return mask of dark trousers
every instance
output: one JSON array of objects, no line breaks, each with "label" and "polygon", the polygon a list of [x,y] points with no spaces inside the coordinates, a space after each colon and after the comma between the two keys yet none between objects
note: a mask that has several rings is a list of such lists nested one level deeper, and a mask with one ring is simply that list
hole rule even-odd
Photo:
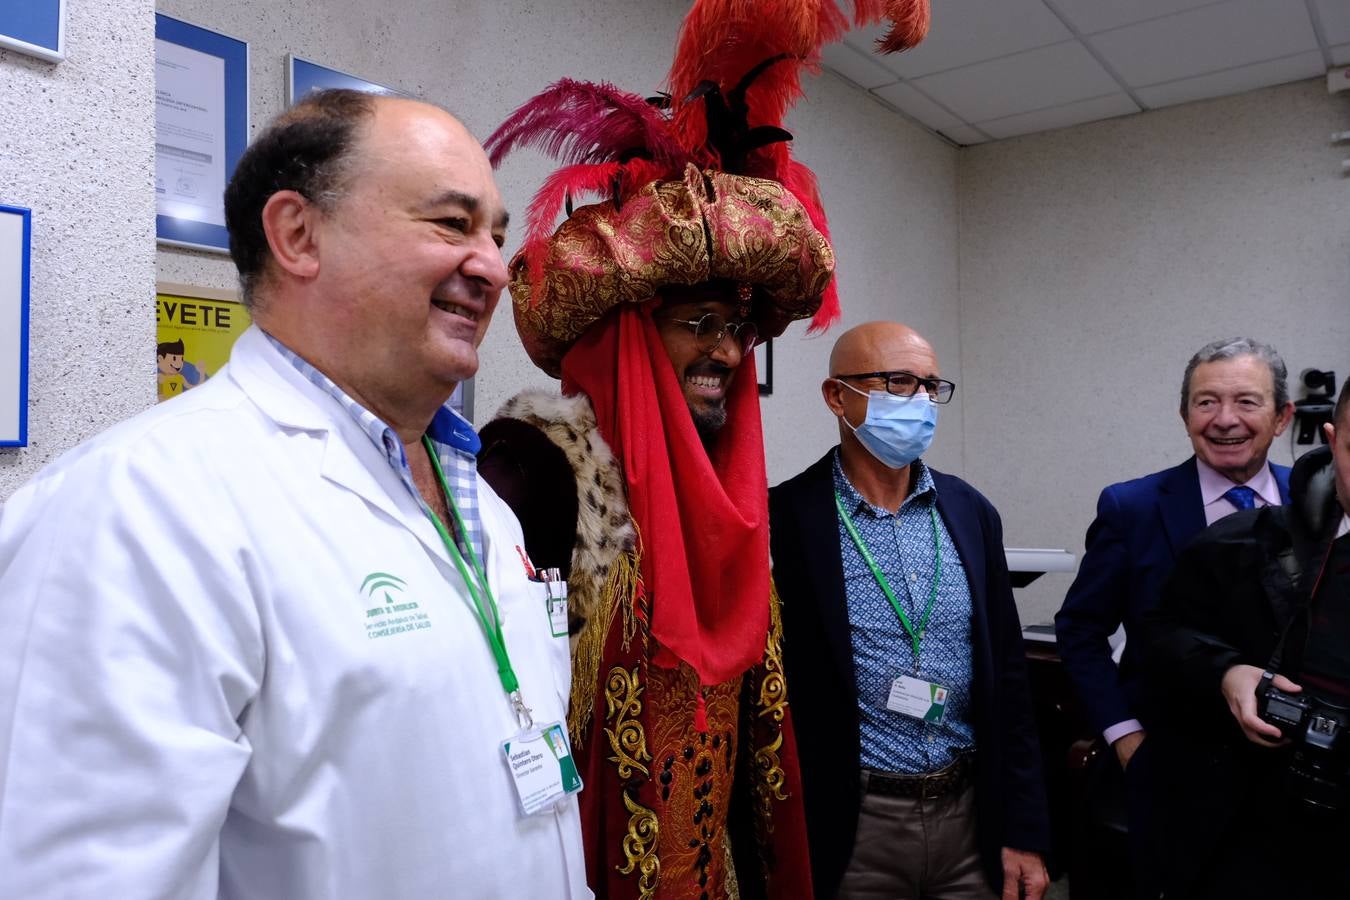
[{"label": "dark trousers", "polygon": [[841,883],[838,900],[994,900],[995,895],[984,876],[975,837],[974,786],[936,799],[900,798],[867,793],[864,773],[863,795],[853,854]]}]

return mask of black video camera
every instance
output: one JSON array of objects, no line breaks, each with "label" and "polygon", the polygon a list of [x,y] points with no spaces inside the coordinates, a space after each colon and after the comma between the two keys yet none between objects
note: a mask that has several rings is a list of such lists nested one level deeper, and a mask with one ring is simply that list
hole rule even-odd
[{"label": "black video camera", "polygon": [[1268,671],[1263,674],[1257,689],[1258,715],[1262,720],[1279,728],[1284,736],[1293,742],[1294,750],[1288,773],[1294,793],[1305,806],[1320,812],[1338,812],[1348,807],[1350,781],[1350,707],[1331,702],[1308,692],[1291,695],[1273,686],[1273,672]]}]

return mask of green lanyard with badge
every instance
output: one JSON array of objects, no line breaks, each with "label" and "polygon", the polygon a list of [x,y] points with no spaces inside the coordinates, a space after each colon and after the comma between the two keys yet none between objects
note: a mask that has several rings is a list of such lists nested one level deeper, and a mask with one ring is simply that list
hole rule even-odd
[{"label": "green lanyard with badge", "polygon": [[[558,721],[536,729],[530,709],[524,703],[518,678],[511,663],[501,626],[501,617],[482,564],[471,542],[466,541],[468,563],[445,524],[427,507],[425,512],[435,527],[466,586],[475,612],[496,664],[499,679],[521,726],[521,732],[501,745],[523,812],[529,815],[551,808],[562,798],[580,791],[582,783],[572,755],[565,728]],[[429,438],[424,435],[422,441],[459,533],[467,536],[467,530],[453,494],[448,485],[437,454]]]},{"label": "green lanyard with badge", "polygon": [[913,676],[902,674],[893,680],[886,704],[887,709],[934,724],[942,723],[949,692],[945,686],[919,679],[921,646],[935,605],[942,574],[941,536],[935,506],[930,505],[929,509],[934,543],[935,569],[926,606],[917,624],[913,624],[846,510],[837,489],[835,495],[836,506],[842,522],[882,591],[897,615],[903,629],[910,639],[913,658]]}]

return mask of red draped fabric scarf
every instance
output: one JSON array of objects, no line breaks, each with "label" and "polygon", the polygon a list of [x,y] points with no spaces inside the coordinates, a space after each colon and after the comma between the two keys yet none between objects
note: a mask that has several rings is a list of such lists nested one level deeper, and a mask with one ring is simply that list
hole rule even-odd
[{"label": "red draped fabric scarf", "polygon": [[625,304],[590,328],[562,360],[563,393],[585,393],[593,403],[599,430],[622,464],[631,512],[641,535],[641,571],[651,608],[650,634],[658,641],[654,663],[673,669],[681,660],[691,666],[705,686],[738,677],[762,659],[768,632],[770,585],[767,490],[761,419],[753,354],[746,355],[727,393],[727,423],[718,434],[710,455],[704,448],[653,319],[650,304]]}]

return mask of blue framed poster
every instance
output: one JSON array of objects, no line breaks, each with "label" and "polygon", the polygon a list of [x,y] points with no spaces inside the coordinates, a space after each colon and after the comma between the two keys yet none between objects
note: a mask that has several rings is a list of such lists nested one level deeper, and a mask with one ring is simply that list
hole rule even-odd
[{"label": "blue framed poster", "polygon": [[0,447],[27,446],[28,341],[31,237],[31,211],[25,208],[0,205]]},{"label": "blue framed poster", "polygon": [[54,62],[59,62],[65,58],[65,0],[20,0],[20,2],[0,2],[0,48],[6,48]]},{"label": "blue framed poster", "polygon": [[228,238],[224,216],[224,190],[248,142],[248,45],[242,41],[156,13],[156,235],[160,243],[228,253]]},{"label": "blue framed poster", "polygon": [[345,88],[389,96],[408,96],[402,92],[289,54],[286,72],[286,100],[288,107],[312,91],[331,88]]}]

